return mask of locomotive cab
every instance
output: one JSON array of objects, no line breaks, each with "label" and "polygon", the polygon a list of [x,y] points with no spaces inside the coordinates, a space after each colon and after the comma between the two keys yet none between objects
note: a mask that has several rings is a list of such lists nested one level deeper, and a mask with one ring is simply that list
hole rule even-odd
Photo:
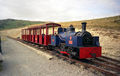
[{"label": "locomotive cab", "polygon": [[71,25],[67,28],[67,32],[75,32],[75,27],[74,29],[73,25]]},{"label": "locomotive cab", "polygon": [[66,28],[59,27],[58,30],[58,34],[65,32],[66,32]]}]

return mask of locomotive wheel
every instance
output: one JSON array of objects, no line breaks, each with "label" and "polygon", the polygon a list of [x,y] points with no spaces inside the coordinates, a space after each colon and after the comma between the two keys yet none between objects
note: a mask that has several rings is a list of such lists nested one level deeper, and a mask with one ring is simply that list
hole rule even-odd
[{"label": "locomotive wheel", "polygon": [[64,55],[64,54],[59,52],[60,55]]},{"label": "locomotive wheel", "polygon": [[[64,51],[67,52],[67,48],[69,47],[66,47],[64,43],[61,43],[59,49],[60,47],[60,51]],[[61,55],[68,56],[66,54],[60,53]]]},{"label": "locomotive wheel", "polygon": [[72,47],[68,47],[67,51],[69,54],[69,58],[72,58],[73,57],[72,53],[73,49]]},{"label": "locomotive wheel", "polygon": [[60,44],[60,51],[65,51],[65,48],[66,50],[65,44]]},{"label": "locomotive wheel", "polygon": [[69,54],[68,57],[69,57],[69,61],[67,61],[71,64],[75,63],[74,62],[70,60],[73,59],[73,55],[71,54]]},{"label": "locomotive wheel", "polygon": [[48,47],[44,46],[45,51],[48,49],[46,48]]},{"label": "locomotive wheel", "polygon": [[68,56],[71,60],[73,57],[70,53]]},{"label": "locomotive wheel", "polygon": [[47,48],[48,50],[52,50],[53,49],[52,46],[48,45]]},{"label": "locomotive wheel", "polygon": [[69,56],[69,62],[70,64],[74,64],[76,62],[70,60],[72,59],[76,56],[74,54],[73,56],[74,48],[72,47],[68,47],[67,53],[68,52],[69,53],[68,58]]},{"label": "locomotive wheel", "polygon": [[67,51],[70,55],[71,58],[79,56],[78,55],[77,49],[78,48],[68,47]]}]

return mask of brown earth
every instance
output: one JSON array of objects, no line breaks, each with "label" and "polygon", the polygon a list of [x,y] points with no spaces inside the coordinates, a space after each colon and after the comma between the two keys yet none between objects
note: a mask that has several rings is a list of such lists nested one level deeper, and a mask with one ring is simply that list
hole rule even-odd
[{"label": "brown earth", "polygon": [[89,31],[94,35],[92,36],[96,36],[96,35],[100,37],[100,42],[102,49],[102,54],[105,55],[106,55],[113,58],[118,58],[116,59],[120,60],[120,32],[118,31],[109,30],[101,29],[88,29],[88,31]]}]

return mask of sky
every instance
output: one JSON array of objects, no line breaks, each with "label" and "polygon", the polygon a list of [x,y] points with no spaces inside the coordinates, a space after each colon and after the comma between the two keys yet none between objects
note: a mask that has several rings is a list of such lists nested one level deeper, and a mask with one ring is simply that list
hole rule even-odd
[{"label": "sky", "polygon": [[100,18],[112,16],[120,15],[120,0],[0,0],[0,20],[3,19],[13,18],[14,19],[20,19],[36,21],[52,21],[57,22],[72,21],[87,20],[89,19]]}]

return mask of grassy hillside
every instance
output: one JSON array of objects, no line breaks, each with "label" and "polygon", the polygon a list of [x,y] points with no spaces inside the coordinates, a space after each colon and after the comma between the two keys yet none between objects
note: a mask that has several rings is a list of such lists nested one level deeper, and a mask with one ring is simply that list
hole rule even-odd
[{"label": "grassy hillside", "polygon": [[87,22],[87,28],[102,28],[109,29],[120,30],[120,16],[113,16],[115,17],[110,17],[97,19],[89,20],[79,21],[65,22],[64,22],[59,23],[64,26],[62,27],[67,27],[72,24],[73,25],[77,28],[81,28],[81,22],[85,22],[83,21]]},{"label": "grassy hillside", "polygon": [[6,19],[4,20],[0,20],[0,30],[8,29],[21,27],[33,24],[37,24],[44,23],[46,22],[38,21],[34,21],[20,20],[10,19]]},{"label": "grassy hillside", "polygon": [[[103,28],[107,29],[120,30],[120,15],[118,16],[111,17],[96,19],[88,20],[78,21],[64,22],[60,22],[60,23],[63,27],[67,27],[72,24],[73,25],[77,28],[79,28],[77,29],[81,28],[81,22],[87,22],[87,28]],[[0,20],[0,30],[8,29],[22,27],[29,25],[36,24],[44,23],[46,22],[38,21],[32,21],[20,20],[10,19],[6,19],[4,20]]]}]

